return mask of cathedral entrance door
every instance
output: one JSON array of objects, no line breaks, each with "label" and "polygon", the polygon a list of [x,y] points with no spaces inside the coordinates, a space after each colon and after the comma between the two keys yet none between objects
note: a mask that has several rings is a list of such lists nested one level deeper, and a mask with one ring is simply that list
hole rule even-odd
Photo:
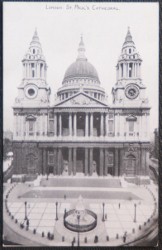
[{"label": "cathedral entrance door", "polygon": [[77,155],[76,168],[76,172],[78,172],[83,173],[84,171],[84,161],[85,157],[84,154],[84,150],[82,149],[77,149]]},{"label": "cathedral entrance door", "polygon": [[129,155],[126,160],[126,175],[129,176],[134,176],[135,175],[136,163],[136,159],[133,155]]},{"label": "cathedral entrance door", "polygon": [[27,173],[30,174],[35,174],[36,172],[36,158],[34,154],[30,153],[31,154],[28,154],[26,159],[27,161]]},{"label": "cathedral entrance door", "polygon": [[53,172],[53,166],[51,165],[49,165],[49,174],[52,174]]}]

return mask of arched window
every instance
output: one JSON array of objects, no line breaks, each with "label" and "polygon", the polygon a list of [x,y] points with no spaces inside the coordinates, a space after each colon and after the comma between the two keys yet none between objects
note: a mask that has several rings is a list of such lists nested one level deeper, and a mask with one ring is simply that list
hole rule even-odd
[{"label": "arched window", "polygon": [[33,49],[33,54],[35,54],[35,49]]},{"label": "arched window", "polygon": [[26,117],[26,121],[28,122],[28,132],[29,136],[33,136],[35,132],[35,130],[34,132],[36,118],[32,115],[30,115]]}]

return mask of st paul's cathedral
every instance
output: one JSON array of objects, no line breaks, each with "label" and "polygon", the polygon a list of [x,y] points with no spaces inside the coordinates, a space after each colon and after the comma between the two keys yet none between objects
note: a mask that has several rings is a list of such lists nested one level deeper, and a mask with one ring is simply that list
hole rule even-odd
[{"label": "st paul's cathedral", "polygon": [[86,56],[84,43],[82,36],[79,44],[78,53],[76,60],[67,69],[63,78],[62,84],[57,92],[57,97],[54,104],[50,104],[51,89],[46,80],[47,70],[47,65],[36,30],[34,34],[28,50],[22,61],[23,73],[23,78],[21,83],[18,88],[18,95],[13,106],[14,118],[14,136],[13,140],[14,160],[14,173],[32,175],[36,174],[75,175],[79,173],[83,175],[90,176],[96,175],[101,176],[146,176],[148,175],[148,167],[147,163],[149,155],[148,150],[150,141],[149,136],[149,122],[150,108],[146,92],[146,87],[142,81],[141,73],[142,59],[137,52],[129,28],[116,65],[116,82],[113,86],[111,94],[113,98],[112,105],[108,104],[107,95],[101,83],[96,69],[88,60]]}]

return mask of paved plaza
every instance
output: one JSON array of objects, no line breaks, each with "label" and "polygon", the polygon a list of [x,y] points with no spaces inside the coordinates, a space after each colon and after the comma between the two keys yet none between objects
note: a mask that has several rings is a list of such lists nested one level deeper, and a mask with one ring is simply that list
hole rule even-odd
[{"label": "paved plaza", "polygon": [[[133,228],[138,228],[139,224],[143,225],[144,222],[150,217],[153,212],[154,207],[153,204],[149,206],[145,205],[146,204],[137,203],[138,207],[137,208],[137,223],[134,222],[134,203],[129,201],[125,202],[122,202],[119,210],[119,203],[114,203],[110,204],[105,202],[105,213],[107,216],[107,218],[104,223],[105,223],[106,234],[111,238],[115,238],[117,233],[121,236],[127,231],[127,233],[131,233]],[[43,203],[36,203],[28,202],[27,209],[27,215],[30,221],[29,229],[31,230],[36,229],[37,232],[41,234],[44,232],[46,236],[48,232],[53,233],[56,225],[56,208],[55,203],[41,202]],[[14,218],[17,218],[19,223],[25,223],[25,212],[24,202],[9,202],[8,204],[11,212],[14,216]],[[58,209],[59,213],[59,217],[62,217],[65,209],[70,210],[72,204],[65,202],[61,202],[63,203],[59,203]],[[90,203],[90,209],[96,213],[102,215],[102,211],[103,209],[102,204]]]},{"label": "paved plaza", "polygon": [[[88,242],[94,242],[95,235],[99,236],[99,241],[105,244],[108,236],[110,242],[115,240],[117,237],[122,238],[126,232],[128,236],[132,234],[133,230],[138,233],[139,229],[139,226],[143,226],[153,214],[154,210],[154,202],[152,196],[146,187],[143,186],[139,187],[130,185],[129,189],[127,188],[100,188],[100,192],[107,192],[111,198],[109,199],[102,199],[102,197],[94,199],[91,194],[92,199],[83,199],[85,208],[90,210],[97,214],[97,227],[86,233],[80,233],[80,242],[84,244],[85,238],[86,236]],[[54,196],[58,191],[62,192],[62,197],[65,191],[62,187],[32,187],[26,184],[19,184],[14,188],[12,197],[8,202],[8,208],[11,214],[14,216],[14,220],[17,219],[17,225],[13,222],[15,229],[22,223],[26,229],[25,210],[25,200],[27,203],[26,209],[29,222],[29,231],[25,233],[36,230],[36,237],[40,236],[41,238],[43,232],[45,237],[47,237],[48,233],[53,234],[56,242],[61,242],[64,236],[64,241],[70,245],[75,236],[77,240],[77,233],[71,231],[65,228],[63,222],[63,217],[65,210],[68,211],[75,208],[77,200],[75,197],[69,197],[60,198]],[[90,192],[95,195],[95,188],[92,188],[80,187],[75,189],[78,195],[81,191]],[[32,194],[39,190],[41,192],[45,191],[50,194],[45,198],[43,193],[42,199],[39,195],[36,199]],[[118,193],[121,197],[116,200],[116,196],[112,197],[112,193]],[[57,210],[58,212],[58,220],[56,220],[56,202],[58,202]],[[129,196],[125,196],[125,192],[129,190]],[[104,222],[103,219],[103,202],[104,204]],[[129,198],[130,196],[135,197],[135,199]],[[154,188],[154,193],[156,194],[155,186]],[[52,195],[53,193],[53,198],[48,198]],[[74,189],[74,187],[72,187],[68,189]],[[136,206],[136,212],[135,209],[135,204]]]}]

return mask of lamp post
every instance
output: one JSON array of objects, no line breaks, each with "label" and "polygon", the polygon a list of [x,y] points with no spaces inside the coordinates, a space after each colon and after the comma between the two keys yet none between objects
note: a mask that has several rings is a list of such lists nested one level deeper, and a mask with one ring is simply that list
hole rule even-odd
[{"label": "lamp post", "polygon": [[136,223],[136,210],[137,204],[135,202],[134,207],[134,223]]},{"label": "lamp post", "polygon": [[78,225],[78,246],[80,246],[79,231],[79,225],[80,219],[80,215],[77,215]]},{"label": "lamp post", "polygon": [[103,205],[103,216],[102,221],[104,222],[105,221],[104,216],[104,209],[105,203],[101,204]]},{"label": "lamp post", "polygon": [[54,220],[58,220],[58,216],[57,211],[58,202],[54,203],[56,204],[56,219]]},{"label": "lamp post", "polygon": [[27,201],[24,202],[25,208],[25,216],[24,220],[27,220]]}]

